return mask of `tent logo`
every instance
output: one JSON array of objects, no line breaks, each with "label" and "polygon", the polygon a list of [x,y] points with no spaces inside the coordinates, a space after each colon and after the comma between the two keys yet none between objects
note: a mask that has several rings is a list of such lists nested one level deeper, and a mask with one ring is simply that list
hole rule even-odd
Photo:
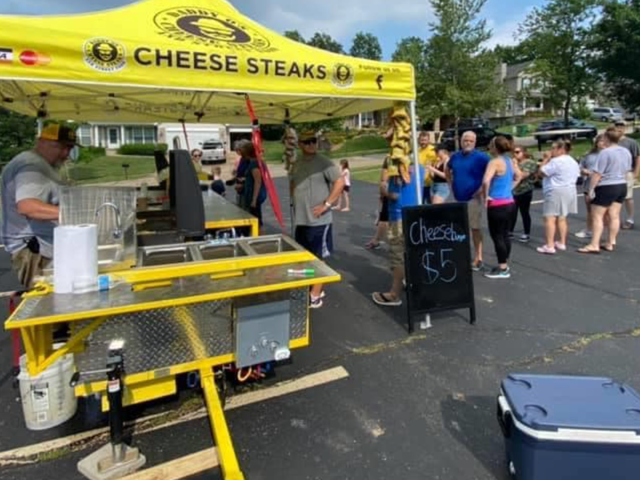
[{"label": "tent logo", "polygon": [[333,66],[332,75],[332,82],[336,87],[341,88],[347,88],[353,85],[355,78],[355,74],[353,69],[350,65],[342,63],[338,63]]},{"label": "tent logo", "polygon": [[241,50],[273,51],[276,49],[271,49],[269,40],[255,29],[214,11],[197,7],[179,7],[162,11],[156,15],[154,21],[161,34],[175,40],[213,47]]},{"label": "tent logo", "polygon": [[126,54],[125,47],[121,44],[106,38],[94,38],[86,41],[83,47],[84,59],[85,63],[90,67],[98,71],[105,73],[113,73],[122,70],[126,65]]}]

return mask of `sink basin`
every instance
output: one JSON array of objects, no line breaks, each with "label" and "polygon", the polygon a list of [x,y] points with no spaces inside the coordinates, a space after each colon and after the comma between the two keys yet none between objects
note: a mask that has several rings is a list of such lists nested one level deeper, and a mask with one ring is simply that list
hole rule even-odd
[{"label": "sink basin", "polygon": [[237,244],[231,244],[227,245],[201,245],[199,248],[203,260],[215,260],[247,256],[247,253]]},{"label": "sink basin", "polygon": [[268,239],[261,239],[248,241],[247,243],[256,254],[269,254],[295,251],[296,248],[282,238],[270,238]]},{"label": "sink basin", "polygon": [[114,244],[110,245],[98,245],[98,266],[105,266],[115,262],[118,262],[122,260],[124,253],[124,249],[122,245],[118,244]]},{"label": "sink basin", "polygon": [[177,247],[167,247],[159,248],[143,249],[141,259],[141,266],[147,267],[150,266],[157,266],[181,263],[192,261],[192,257],[189,248],[182,246]]}]

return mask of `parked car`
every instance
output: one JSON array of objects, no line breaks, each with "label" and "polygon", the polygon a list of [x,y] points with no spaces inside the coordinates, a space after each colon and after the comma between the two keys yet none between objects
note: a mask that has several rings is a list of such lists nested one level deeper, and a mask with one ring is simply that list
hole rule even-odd
[{"label": "parked car", "polygon": [[[459,127],[458,132],[460,136],[467,131],[473,131],[477,137],[477,148],[487,148],[493,138],[500,135],[505,137],[510,140],[514,140],[511,134],[499,132],[487,127],[479,127],[465,128]],[[450,128],[445,131],[440,142],[452,151],[457,150],[455,138],[456,138],[456,128]]]},{"label": "parked car", "polygon": [[226,154],[224,146],[220,141],[214,140],[216,141],[211,140],[203,142],[202,150],[203,154],[202,159],[202,164],[213,163],[226,163]]},{"label": "parked car", "polygon": [[622,112],[618,109],[613,108],[609,107],[597,107],[592,110],[591,119],[604,122],[615,122],[623,120],[623,116]]},{"label": "parked car", "polygon": [[[549,132],[549,135],[535,135],[540,143],[557,140],[562,138],[581,139],[592,139],[596,137],[598,133],[598,129],[593,125],[580,120],[570,118],[568,125],[566,125],[564,119],[555,120],[541,123],[536,132]],[[583,131],[573,133],[568,135],[564,134],[553,134],[554,131],[569,130],[574,130],[579,129]]]}]

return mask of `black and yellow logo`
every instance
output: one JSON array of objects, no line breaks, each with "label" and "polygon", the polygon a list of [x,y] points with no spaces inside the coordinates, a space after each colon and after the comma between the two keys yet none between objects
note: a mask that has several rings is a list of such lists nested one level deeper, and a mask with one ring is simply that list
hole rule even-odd
[{"label": "black and yellow logo", "polygon": [[355,78],[355,74],[353,68],[347,64],[340,63],[334,65],[332,71],[332,82],[336,87],[343,88],[347,88],[353,85]]},{"label": "black and yellow logo", "polygon": [[85,63],[95,70],[107,73],[112,73],[123,69],[126,64],[126,52],[124,46],[112,40],[105,38],[93,38],[85,42],[83,49]]},{"label": "black and yellow logo", "polygon": [[154,22],[160,30],[161,34],[178,41],[190,42],[196,45],[205,45],[210,47],[225,48],[239,50],[275,51],[271,46],[269,40],[255,29],[214,11],[197,7],[177,7],[160,12],[155,17]]}]

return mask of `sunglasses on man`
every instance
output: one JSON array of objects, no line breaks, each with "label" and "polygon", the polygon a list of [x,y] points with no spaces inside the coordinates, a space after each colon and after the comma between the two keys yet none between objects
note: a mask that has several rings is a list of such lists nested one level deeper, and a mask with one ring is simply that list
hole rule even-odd
[{"label": "sunglasses on man", "polygon": [[313,145],[317,143],[317,138],[311,138],[300,142],[304,145]]}]

